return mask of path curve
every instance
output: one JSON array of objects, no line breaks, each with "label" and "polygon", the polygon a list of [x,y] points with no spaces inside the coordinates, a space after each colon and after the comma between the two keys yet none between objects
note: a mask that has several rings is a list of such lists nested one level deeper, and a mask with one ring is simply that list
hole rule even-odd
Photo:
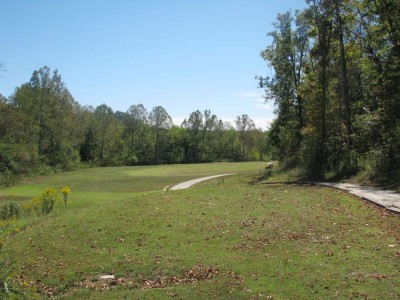
[{"label": "path curve", "polygon": [[204,181],[220,177],[225,176],[233,175],[237,173],[228,173],[226,174],[222,174],[204,177],[195,179],[180,183],[171,187],[170,190],[178,190],[185,189],[189,188],[198,183]]}]

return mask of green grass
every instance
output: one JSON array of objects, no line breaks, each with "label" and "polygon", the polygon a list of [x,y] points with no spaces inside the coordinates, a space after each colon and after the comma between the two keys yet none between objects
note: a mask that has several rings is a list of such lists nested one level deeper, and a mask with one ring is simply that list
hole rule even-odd
[{"label": "green grass", "polygon": [[42,191],[50,187],[60,188],[66,185],[70,186],[74,194],[74,198],[87,200],[88,195],[92,195],[96,198],[105,193],[111,193],[119,197],[122,194],[148,191],[161,190],[166,186],[199,177],[223,173],[242,173],[262,169],[266,163],[262,162],[246,162],[242,163],[221,163],[199,164],[175,165],[148,166],[128,167],[100,168],[94,168],[69,172],[48,176],[38,177],[24,181],[17,185],[6,189],[0,190],[0,201],[5,201],[12,197],[23,200],[40,195]]},{"label": "green grass", "polygon": [[[66,210],[61,209],[46,217],[38,218],[25,225],[20,232],[9,237],[4,245],[1,255],[9,273],[10,287],[37,291],[44,299],[49,292],[61,299],[236,299],[323,299],[340,298],[396,299],[400,297],[400,218],[338,190],[312,186],[252,184],[261,171],[263,164],[213,164],[193,166],[94,169],[63,174],[34,180],[30,183],[2,191],[3,195],[11,192],[18,196],[40,191],[42,187],[72,185],[72,205]],[[161,192],[163,186],[197,177],[224,172],[243,172],[237,175],[204,182],[189,190]],[[129,186],[139,180],[148,190],[122,186],[116,192],[112,183],[124,179]],[[102,282],[98,277],[104,274],[114,274],[120,281]],[[94,181],[99,185],[96,192]],[[74,197],[79,193],[79,201]]]}]

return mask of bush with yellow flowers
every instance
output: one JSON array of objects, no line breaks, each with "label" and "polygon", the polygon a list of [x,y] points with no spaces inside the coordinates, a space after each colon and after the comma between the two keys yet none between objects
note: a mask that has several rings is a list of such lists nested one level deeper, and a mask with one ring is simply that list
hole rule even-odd
[{"label": "bush with yellow flowers", "polygon": [[66,186],[62,188],[61,191],[61,192],[63,195],[64,203],[66,207],[67,205],[68,197],[71,192],[71,188],[68,186]]}]

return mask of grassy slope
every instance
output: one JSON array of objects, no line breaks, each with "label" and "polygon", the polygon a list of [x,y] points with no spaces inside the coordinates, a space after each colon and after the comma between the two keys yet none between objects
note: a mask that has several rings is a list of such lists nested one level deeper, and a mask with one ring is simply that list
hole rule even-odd
[{"label": "grassy slope", "polygon": [[131,193],[158,190],[162,190],[166,185],[171,185],[195,178],[222,173],[254,171],[264,167],[266,163],[260,162],[246,162],[244,163],[221,163],[203,164],[171,165],[132,167],[100,168],[94,168],[64,173],[48,176],[39,177],[25,181],[11,188],[0,190],[0,201],[5,201],[9,195],[21,198],[25,197],[30,198],[41,194],[42,191],[50,187],[60,188],[66,185],[70,186],[74,195],[74,199],[88,201],[88,195],[103,198],[109,198],[104,193],[112,193],[115,197],[126,196],[126,193]]},{"label": "grassy slope", "polygon": [[[101,169],[112,177],[94,170],[65,174],[34,182],[30,185],[22,185],[10,190],[17,195],[41,189],[49,183],[54,186],[70,183],[74,190],[73,197],[79,197],[68,210],[40,219],[9,239],[3,250],[3,256],[8,263],[13,276],[44,293],[53,292],[63,299],[157,299],[177,296],[186,299],[208,299],[212,298],[241,299],[258,298],[290,299],[366,297],[376,299],[400,297],[400,264],[399,215],[389,214],[354,197],[333,189],[308,186],[249,185],[252,175],[240,175],[204,182],[189,190],[161,193],[160,189],[165,185],[199,176],[238,170],[238,165],[177,166],[177,170],[152,167],[145,168]],[[154,192],[136,192],[123,184],[116,193],[112,182],[125,179],[129,183],[140,181]],[[105,283],[97,280],[99,275],[111,273],[122,280]],[[250,171],[262,166],[241,164],[239,169]],[[161,289],[144,287],[166,286]]]}]

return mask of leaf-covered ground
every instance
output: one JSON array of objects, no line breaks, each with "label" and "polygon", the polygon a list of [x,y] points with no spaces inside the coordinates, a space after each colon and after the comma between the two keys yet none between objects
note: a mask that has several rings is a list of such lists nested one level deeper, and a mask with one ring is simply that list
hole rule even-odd
[{"label": "leaf-covered ground", "polygon": [[[400,297],[400,217],[338,190],[312,186],[250,184],[254,177],[238,175],[202,183],[190,190],[162,192],[132,193],[114,200],[111,196],[85,206],[77,206],[37,221],[10,237],[4,246],[2,256],[5,260],[13,282],[9,287],[36,292],[43,298],[52,297],[63,299],[283,299],[316,299],[343,298],[394,299]],[[114,275],[114,279],[101,280],[100,275]]]}]

